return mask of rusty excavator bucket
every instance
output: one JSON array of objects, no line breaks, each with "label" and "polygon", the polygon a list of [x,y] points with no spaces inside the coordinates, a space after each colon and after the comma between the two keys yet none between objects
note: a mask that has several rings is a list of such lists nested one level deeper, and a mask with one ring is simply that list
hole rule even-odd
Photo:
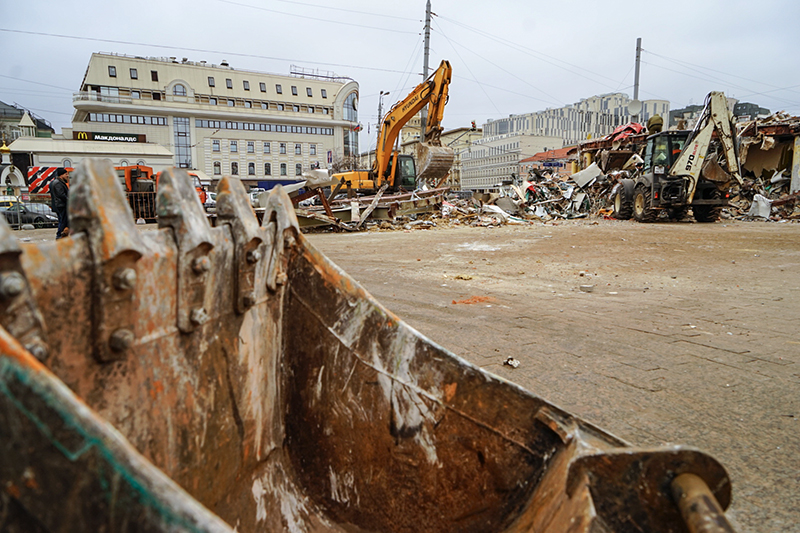
[{"label": "rusty excavator bucket", "polygon": [[444,146],[430,142],[419,142],[416,146],[416,152],[415,157],[417,168],[417,179],[418,185],[426,184],[431,187],[438,187],[450,170],[454,160],[454,151],[451,147]]},{"label": "rusty excavator bucket", "polygon": [[179,169],[161,174],[157,201],[158,231],[137,230],[112,166],[100,160],[85,160],[74,175],[70,196],[71,239],[22,245],[0,219],[0,531],[13,532],[412,532],[682,532],[712,520],[723,526],[732,488],[724,468],[710,456],[685,447],[638,449],[516,386],[467,363],[408,327],[300,235],[290,199],[279,189],[271,193],[262,224],[255,218],[240,180],[223,178],[218,190],[216,227],[209,225],[189,176]]}]

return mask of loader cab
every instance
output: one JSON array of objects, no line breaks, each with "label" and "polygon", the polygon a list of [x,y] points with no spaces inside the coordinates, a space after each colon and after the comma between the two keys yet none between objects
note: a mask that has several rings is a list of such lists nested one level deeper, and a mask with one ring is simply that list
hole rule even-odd
[{"label": "loader cab", "polygon": [[685,147],[690,131],[668,131],[658,133],[649,137],[645,149],[644,158],[644,174],[653,174],[657,176],[661,176],[666,175]]}]

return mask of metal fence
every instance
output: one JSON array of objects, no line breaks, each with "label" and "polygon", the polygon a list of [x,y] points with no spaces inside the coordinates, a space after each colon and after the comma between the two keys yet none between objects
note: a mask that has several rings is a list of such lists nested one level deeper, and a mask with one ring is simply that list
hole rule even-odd
[{"label": "metal fence", "polygon": [[[45,215],[56,216],[51,209],[51,194],[43,194],[24,193],[20,195],[0,195],[0,217],[4,216],[8,224],[14,229],[19,229],[22,225],[30,223],[38,228],[58,225]],[[135,222],[141,219],[147,222],[156,222],[156,192],[141,192],[125,194]],[[42,215],[37,218],[37,213]]]}]

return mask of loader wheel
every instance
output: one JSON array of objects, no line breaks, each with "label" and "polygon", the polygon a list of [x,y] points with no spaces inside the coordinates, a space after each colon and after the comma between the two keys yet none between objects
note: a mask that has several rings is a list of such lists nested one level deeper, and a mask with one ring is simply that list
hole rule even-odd
[{"label": "loader wheel", "polygon": [[656,221],[658,212],[651,207],[650,189],[641,183],[636,185],[634,190],[633,211],[634,218],[639,222],[648,223]]},{"label": "loader wheel", "polygon": [[626,195],[624,186],[622,184],[618,184],[612,193],[613,211],[613,217],[619,220],[626,220],[630,219],[633,213],[633,203],[630,197]]},{"label": "loader wheel", "polygon": [[688,207],[684,206],[682,207],[674,208],[670,209],[668,213],[670,218],[678,221],[682,220],[687,216],[688,212]]},{"label": "loader wheel", "polygon": [[[721,206],[703,205],[698,205],[692,207],[695,220],[700,223],[710,223],[718,221],[722,210]],[[703,199],[712,199],[717,200],[721,199],[721,192],[715,187],[710,187],[703,190],[702,193]]]}]

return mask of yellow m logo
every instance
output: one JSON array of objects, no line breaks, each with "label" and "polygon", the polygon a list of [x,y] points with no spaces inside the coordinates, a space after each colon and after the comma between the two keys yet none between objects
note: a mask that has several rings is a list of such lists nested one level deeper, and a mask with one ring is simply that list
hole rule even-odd
[{"label": "yellow m logo", "polygon": [[88,133],[86,132],[78,132],[77,137],[78,140],[88,140]]}]

